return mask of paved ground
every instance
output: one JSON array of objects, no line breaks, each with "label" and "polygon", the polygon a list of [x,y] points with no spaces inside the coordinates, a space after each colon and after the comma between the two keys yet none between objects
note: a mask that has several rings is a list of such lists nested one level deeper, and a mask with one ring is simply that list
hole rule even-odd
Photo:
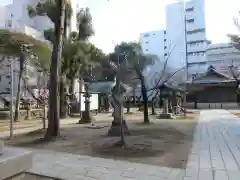
[{"label": "paved ground", "polygon": [[203,110],[200,115],[200,120],[196,130],[191,154],[190,154],[186,170],[180,169],[174,169],[149,165],[140,164],[101,158],[95,158],[87,156],[76,155],[64,153],[58,153],[51,151],[38,150],[34,152],[33,167],[30,172],[72,180],[78,179],[79,180],[132,180],[240,180],[240,119],[225,110]]}]

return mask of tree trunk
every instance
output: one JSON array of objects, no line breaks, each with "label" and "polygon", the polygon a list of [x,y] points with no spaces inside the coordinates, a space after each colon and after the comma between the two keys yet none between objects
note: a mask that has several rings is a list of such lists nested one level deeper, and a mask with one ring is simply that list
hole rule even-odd
[{"label": "tree trunk", "polygon": [[56,138],[59,134],[60,136],[59,129],[59,89],[58,85],[59,79],[59,71],[61,59],[62,51],[63,35],[62,37],[64,26],[64,22],[65,4],[65,0],[58,0],[60,1],[56,1],[59,8],[59,20],[56,22],[55,27],[55,31],[56,41],[53,45],[52,57],[51,62],[50,72],[49,101],[48,122],[48,127],[45,136],[45,138],[49,139]]},{"label": "tree trunk", "polygon": [[150,114],[155,115],[156,115],[155,108],[155,100],[157,99],[153,98],[152,99],[152,104],[151,105],[152,113]]},{"label": "tree trunk", "polygon": [[15,122],[19,120],[19,111],[20,101],[21,89],[22,79],[24,67],[24,57],[22,54],[19,59],[19,77],[18,82],[17,93],[15,107],[15,111],[14,120]]},{"label": "tree trunk", "polygon": [[43,124],[43,129],[46,129],[46,124],[47,114],[47,110],[46,112],[47,108],[45,102],[43,105],[43,120],[42,118]]},{"label": "tree trunk", "polygon": [[147,90],[145,84],[143,77],[144,78],[143,76],[141,79],[141,91],[143,99],[144,113],[144,123],[150,123],[148,113],[148,103]]},{"label": "tree trunk", "polygon": [[75,79],[73,77],[71,80],[70,78],[70,82],[69,91],[70,95],[74,95]]},{"label": "tree trunk", "polygon": [[68,110],[67,97],[67,90],[65,78],[62,76],[61,75],[59,87],[60,101],[60,118],[66,118],[68,114]]},{"label": "tree trunk", "polygon": [[238,88],[239,90],[240,81],[238,80],[236,80],[236,98],[238,107],[240,107],[240,94]]},{"label": "tree trunk", "polygon": [[74,94],[75,80],[73,77],[71,80],[70,78],[70,83],[69,90],[70,98],[69,96],[70,100],[69,98],[71,106],[69,111],[71,115],[74,111],[73,110],[73,103],[75,94]]}]

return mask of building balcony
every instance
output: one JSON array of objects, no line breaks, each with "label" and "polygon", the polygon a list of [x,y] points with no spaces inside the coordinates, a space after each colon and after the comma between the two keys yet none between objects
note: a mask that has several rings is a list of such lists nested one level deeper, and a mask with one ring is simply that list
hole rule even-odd
[{"label": "building balcony", "polygon": [[206,33],[204,32],[196,32],[198,33],[188,34],[187,35],[187,40],[188,42],[193,41],[197,41],[206,40]]},{"label": "building balcony", "polygon": [[195,17],[193,12],[189,12],[185,14],[186,19],[188,20],[189,19],[194,19]]},{"label": "building balcony", "polygon": [[204,43],[200,44],[188,44],[187,51],[190,52],[191,52],[206,51],[207,49],[207,45]]},{"label": "building balcony", "polygon": [[205,55],[188,55],[188,62],[189,64],[194,63],[201,63],[206,62],[207,59]]}]

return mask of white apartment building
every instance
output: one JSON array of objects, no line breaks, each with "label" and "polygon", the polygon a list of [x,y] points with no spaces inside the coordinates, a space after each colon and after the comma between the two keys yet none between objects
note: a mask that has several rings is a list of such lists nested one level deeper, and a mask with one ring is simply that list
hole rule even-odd
[{"label": "white apartment building", "polygon": [[207,51],[206,50],[207,62],[208,66],[212,65],[218,71],[224,74],[231,76],[232,74],[230,71],[230,66],[232,66],[234,67],[234,71],[239,71],[240,69],[240,51],[235,48],[229,43],[220,43],[216,44],[213,44],[209,45]]},{"label": "white apartment building", "polygon": [[[33,33],[39,32],[43,34],[43,31],[47,29],[53,28],[53,24],[49,18],[45,16],[38,16],[31,18],[29,16],[28,11],[27,9],[28,5],[35,7],[40,0],[13,0],[13,3],[3,7],[0,8],[4,9],[4,10],[0,12],[2,14],[4,14],[4,18],[3,15],[0,20],[0,21],[4,21],[5,18],[5,24],[7,25],[11,24],[11,28],[15,29],[19,27],[20,26],[25,26],[34,29],[36,32]],[[77,0],[71,0],[73,11],[73,13],[72,18],[70,22],[70,26],[68,31],[75,31],[77,30],[76,19],[76,15],[79,9],[79,1]]]},{"label": "white apartment building", "polygon": [[189,75],[197,73],[203,73],[206,69],[206,55],[205,53],[207,48],[208,42],[206,38],[205,15],[204,0],[191,0],[185,2],[181,1],[181,2],[171,4],[166,7],[166,22],[167,50],[167,56],[169,56],[169,63],[173,66],[177,68],[183,67],[187,65]]},{"label": "white apartment building", "polygon": [[164,52],[166,48],[165,44],[166,42],[166,31],[164,30],[160,30],[158,31],[153,31],[142,33],[140,35],[140,41],[141,47],[143,51],[144,54],[148,54],[155,55],[159,58],[160,61],[164,61]]},{"label": "white apartment building", "polygon": [[[13,0],[13,3],[6,6],[0,7],[0,29],[7,29],[11,31],[23,33],[41,41],[42,41],[51,46],[51,43],[45,40],[43,33],[45,29],[53,28],[53,23],[46,17],[39,16],[32,18],[29,17],[27,7],[28,5],[35,6],[39,0]],[[19,63],[17,59],[8,58],[0,56],[1,60],[0,75],[0,100],[2,103],[3,99],[10,101],[10,92],[13,92],[13,96],[16,97],[18,81],[19,71]],[[31,65],[26,68],[28,70],[24,72],[24,77],[28,82],[28,86],[31,86],[33,90],[37,88],[44,88],[47,86],[41,84],[39,85],[39,77],[43,78],[43,76],[39,75],[40,72],[37,72],[34,65]],[[73,15],[70,24],[69,31],[77,31],[76,15],[79,9],[79,0],[71,0],[73,9]],[[21,97],[31,98],[31,96],[26,89],[24,83],[22,83],[22,90]],[[12,62],[13,71],[10,73],[10,62]],[[11,91],[11,82],[13,84],[13,88]],[[47,81],[44,76],[44,82],[45,84]]]},{"label": "white apartment building", "polygon": [[[13,17],[14,21],[16,21],[29,26],[37,30],[42,32],[47,29],[52,28],[53,28],[53,24],[49,18],[44,16],[37,16],[33,18],[30,18],[28,14],[27,7],[29,5],[35,7],[39,1],[40,0],[13,0],[13,4],[12,5],[11,10]],[[73,14],[70,25],[69,31],[75,31],[77,30],[76,21],[76,16],[77,12],[79,9],[79,1],[77,0],[71,0],[73,10]]]}]

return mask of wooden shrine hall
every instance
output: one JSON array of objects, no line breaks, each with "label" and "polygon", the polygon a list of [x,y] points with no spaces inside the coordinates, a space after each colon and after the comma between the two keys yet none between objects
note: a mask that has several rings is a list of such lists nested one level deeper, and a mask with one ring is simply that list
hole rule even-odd
[{"label": "wooden shrine hall", "polygon": [[229,109],[236,108],[238,107],[237,103],[236,86],[236,82],[233,78],[219,72],[212,66],[209,66],[209,67],[204,75],[197,77],[196,78],[192,80],[192,82],[187,84],[187,101],[186,108],[205,109],[222,109],[220,108]]}]

